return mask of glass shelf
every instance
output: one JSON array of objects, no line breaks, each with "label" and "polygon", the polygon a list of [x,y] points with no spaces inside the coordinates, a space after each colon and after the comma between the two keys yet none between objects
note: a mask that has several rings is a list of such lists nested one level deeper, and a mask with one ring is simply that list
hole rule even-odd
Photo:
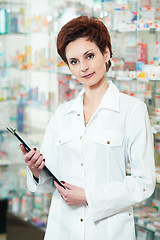
[{"label": "glass shelf", "polygon": [[0,5],[5,5],[5,6],[9,5],[13,5],[18,6],[16,5],[21,5],[25,6],[30,4],[31,3],[27,0],[23,0],[19,1],[3,1],[5,2],[0,1]]},{"label": "glass shelf", "polygon": [[121,33],[119,34],[128,33],[137,33],[137,31],[140,32],[146,32],[150,33],[157,32],[159,33],[160,31],[160,27],[158,28],[154,27],[146,28],[137,28],[137,25],[127,25],[123,28],[125,29],[115,29],[117,30],[111,29],[110,32],[113,33]]},{"label": "glass shelf", "polygon": [[136,227],[142,228],[143,229],[152,233],[155,233],[155,230],[153,230],[143,225],[136,223],[135,222]]}]

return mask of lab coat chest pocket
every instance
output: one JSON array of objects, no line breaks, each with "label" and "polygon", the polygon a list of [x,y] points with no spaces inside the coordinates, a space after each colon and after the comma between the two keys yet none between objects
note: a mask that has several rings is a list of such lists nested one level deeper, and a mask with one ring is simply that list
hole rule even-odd
[{"label": "lab coat chest pocket", "polygon": [[57,140],[57,144],[60,152],[61,150],[63,153],[63,154],[67,152],[68,154],[69,148],[71,145],[72,137],[69,131],[64,131],[60,134],[59,135]]},{"label": "lab coat chest pocket", "polygon": [[70,142],[71,140],[71,136],[69,132],[70,131],[64,131],[63,134],[60,134],[57,141],[57,145],[60,146],[65,145],[65,144]]},{"label": "lab coat chest pocket", "polygon": [[69,131],[64,131],[60,134],[59,135],[57,141],[58,150],[59,156],[59,160],[62,161],[63,161],[64,157],[65,159],[68,158],[71,146],[72,138],[72,137]]},{"label": "lab coat chest pocket", "polygon": [[97,132],[97,133],[93,138],[93,142],[95,143],[99,153],[101,155],[96,158],[100,159],[102,171],[102,169],[106,169],[107,173],[107,176],[108,180],[106,181],[111,181],[119,179],[123,179],[123,178],[125,174],[125,166],[124,155],[125,157],[124,150],[124,143],[123,145],[124,139],[124,133],[119,131],[111,130],[102,130]]},{"label": "lab coat chest pocket", "polygon": [[109,131],[107,132],[106,133],[106,139],[107,137],[106,142],[108,147],[122,147],[124,138],[124,134],[120,132],[116,131]]},{"label": "lab coat chest pocket", "polygon": [[124,135],[122,132],[120,132],[112,130],[102,130],[98,132],[93,138],[93,140],[95,143],[105,145],[107,147],[121,147],[123,145]]}]

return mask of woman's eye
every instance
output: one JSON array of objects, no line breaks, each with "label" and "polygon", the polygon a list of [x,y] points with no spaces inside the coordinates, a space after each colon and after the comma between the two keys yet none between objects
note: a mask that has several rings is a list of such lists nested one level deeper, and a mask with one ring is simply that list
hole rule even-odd
[{"label": "woman's eye", "polygon": [[88,54],[87,58],[90,59],[94,57],[94,54],[90,53],[91,54]]},{"label": "woman's eye", "polygon": [[75,65],[77,62],[77,60],[72,60],[70,63],[70,64]]}]

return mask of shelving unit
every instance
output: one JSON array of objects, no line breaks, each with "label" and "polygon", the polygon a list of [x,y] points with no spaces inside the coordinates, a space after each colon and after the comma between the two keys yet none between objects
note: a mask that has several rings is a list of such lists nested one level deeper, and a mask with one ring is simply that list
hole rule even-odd
[{"label": "shelving unit", "polygon": [[[107,75],[110,80],[114,81],[121,91],[132,96],[138,97],[147,104],[154,136],[156,169],[157,175],[157,184],[155,192],[151,198],[137,206],[135,206],[135,213],[136,231],[137,239],[160,239],[159,228],[160,217],[159,210],[159,184],[160,180],[159,176],[159,161],[160,157],[159,150],[159,134],[160,130],[159,125],[159,95],[160,77],[159,73],[160,67],[160,54],[159,50],[160,42],[160,18],[159,11],[160,1],[108,1],[103,3],[103,20],[109,25],[110,29],[114,55],[112,61],[112,69]],[[111,4],[112,6],[110,12],[111,13],[106,16],[105,12]],[[112,4],[117,3],[114,8]]]}]

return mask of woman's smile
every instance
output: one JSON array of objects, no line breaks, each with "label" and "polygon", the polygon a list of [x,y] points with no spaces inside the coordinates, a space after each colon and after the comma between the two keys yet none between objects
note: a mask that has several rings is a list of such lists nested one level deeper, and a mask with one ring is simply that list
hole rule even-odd
[{"label": "woman's smile", "polygon": [[94,72],[83,76],[82,77],[86,79],[90,78],[96,73]]}]

